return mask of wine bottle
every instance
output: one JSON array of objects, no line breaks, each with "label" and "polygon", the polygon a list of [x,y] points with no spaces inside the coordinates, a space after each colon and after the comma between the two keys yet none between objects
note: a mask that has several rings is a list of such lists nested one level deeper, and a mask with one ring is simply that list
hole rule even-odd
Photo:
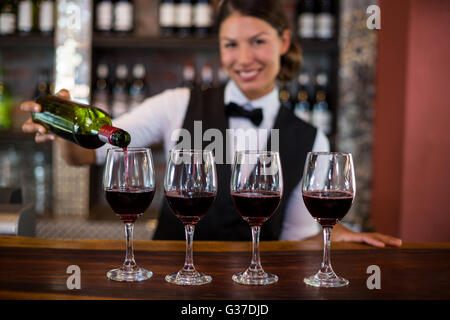
[{"label": "wine bottle", "polygon": [[326,134],[328,135],[332,133],[332,117],[327,100],[326,90],[328,82],[328,75],[324,72],[319,72],[316,76],[316,101],[313,107],[312,115],[311,119],[313,125],[320,129]]},{"label": "wine bottle", "polygon": [[315,18],[315,34],[317,38],[322,39],[329,39],[333,38],[334,34],[334,16],[332,12],[332,0],[319,0],[319,11]]},{"label": "wine bottle", "polygon": [[298,19],[298,36],[303,39],[310,39],[314,37],[315,28],[314,30],[315,22],[314,24],[315,19],[314,10],[314,0],[303,0],[299,2]]},{"label": "wine bottle", "polygon": [[292,108],[291,99],[291,95],[288,87],[287,84],[283,84],[279,92],[279,98],[282,106],[288,108],[290,111]]},{"label": "wine bottle", "polygon": [[0,35],[10,35],[15,33],[16,27],[16,13],[14,3],[12,0],[7,0],[0,9]]},{"label": "wine bottle", "polygon": [[191,89],[193,89],[195,86],[195,68],[193,64],[189,62],[184,65],[183,70],[182,78],[182,82],[181,86],[184,87]]},{"label": "wine bottle", "polygon": [[32,120],[36,123],[43,125],[46,129],[67,140],[89,149],[95,149],[107,143],[120,147],[125,147],[131,142],[131,137],[126,131],[112,126],[110,117],[104,112],[92,106],[86,105],[63,99],[53,95],[47,95],[37,99],[36,102],[41,105],[41,112],[32,113]]},{"label": "wine bottle", "polygon": [[212,87],[213,81],[213,70],[211,65],[207,63],[206,63],[202,66],[201,71],[201,90],[206,90]]},{"label": "wine bottle", "polygon": [[173,0],[162,0],[159,6],[159,23],[162,37],[169,37],[173,35],[176,26],[175,25],[175,1]]},{"label": "wine bottle", "polygon": [[111,103],[112,112],[111,113],[113,118],[116,118],[124,113],[128,111],[128,80],[127,82],[128,74],[128,67],[124,64],[119,64],[116,68],[116,77],[114,85],[112,91],[112,105]]},{"label": "wine bottle", "polygon": [[34,96],[37,98],[43,96],[44,96],[50,93],[49,83],[48,74],[49,76],[49,71],[45,69],[41,69],[38,74],[38,82],[36,87]]},{"label": "wine bottle", "polygon": [[194,6],[193,11],[193,25],[195,29],[195,35],[198,37],[204,37],[210,34],[212,26],[213,12],[212,3],[211,5],[210,0],[198,0]]},{"label": "wine bottle", "polygon": [[18,12],[17,27],[18,31],[21,35],[25,35],[29,34],[33,31],[34,9],[33,2],[30,0],[19,0],[18,5]]},{"label": "wine bottle", "polygon": [[176,4],[175,15],[175,19],[177,27],[178,32],[178,36],[183,38],[190,36],[191,32],[192,22],[192,5],[191,0],[181,0]]},{"label": "wine bottle", "polygon": [[95,4],[95,31],[103,33],[110,33],[113,29],[113,0],[97,0]]},{"label": "wine bottle", "polygon": [[116,0],[114,7],[114,31],[118,33],[131,33],[134,29],[134,6],[132,0]]},{"label": "wine bottle", "polygon": [[129,106],[130,110],[134,108],[140,104],[145,98],[147,89],[145,79],[146,71],[144,65],[140,63],[133,65],[132,73],[133,79],[130,85],[129,92]]},{"label": "wine bottle", "polygon": [[94,91],[93,96],[93,104],[98,108],[110,114],[111,112],[109,105],[110,91],[110,87],[108,79],[109,73],[109,69],[107,64],[101,63],[97,66],[96,73],[96,79]]},{"label": "wine bottle", "polygon": [[37,4],[38,12],[38,28],[40,33],[44,35],[51,35],[54,30],[54,19],[55,13],[54,4],[54,0],[38,0],[38,6]]},{"label": "wine bottle", "polygon": [[311,111],[310,104],[308,100],[308,95],[309,75],[305,72],[301,72],[298,78],[299,89],[297,93],[297,102],[295,106],[295,110],[294,112],[297,117],[307,122],[311,122]]},{"label": "wine bottle", "polygon": [[11,118],[11,113],[13,105],[13,101],[12,96],[9,91],[4,80],[3,69],[0,68],[0,130],[7,130],[11,128],[12,119]]}]

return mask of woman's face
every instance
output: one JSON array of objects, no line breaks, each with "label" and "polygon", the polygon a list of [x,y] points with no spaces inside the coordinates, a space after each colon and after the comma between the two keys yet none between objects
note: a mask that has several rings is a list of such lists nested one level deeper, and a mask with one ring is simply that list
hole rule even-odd
[{"label": "woman's face", "polygon": [[280,70],[280,57],[287,52],[290,44],[290,30],[284,30],[281,38],[275,29],[268,23],[261,19],[249,16],[244,16],[238,13],[233,13],[222,22],[219,32],[219,39],[222,65],[227,72],[229,76],[246,96],[251,100],[259,98],[271,92],[275,85],[275,80]]}]

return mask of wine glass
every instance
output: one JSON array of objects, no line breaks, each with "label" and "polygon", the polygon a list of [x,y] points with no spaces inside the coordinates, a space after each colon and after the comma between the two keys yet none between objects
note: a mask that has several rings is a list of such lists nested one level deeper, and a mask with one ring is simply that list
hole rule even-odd
[{"label": "wine glass", "polygon": [[321,152],[309,152],[306,159],[303,178],[302,195],[306,206],[311,215],[320,223],[323,229],[324,248],[323,255],[323,260],[319,270],[316,274],[304,279],[305,284],[317,287],[339,287],[348,285],[350,281],[336,275],[332,268],[330,258],[330,243],[331,231],[334,225],[345,216],[352,204],[356,190],[353,161],[351,153]]},{"label": "wine glass", "polygon": [[133,247],[134,223],[137,218],[144,213],[151,203],[153,199],[155,190],[155,181],[153,161],[150,148],[112,148],[107,151],[106,162],[104,172],[103,186],[106,196],[107,201],[113,210],[125,224],[126,242],[126,255],[125,260],[121,268],[111,270],[107,273],[107,277],[112,280],[129,282],[146,280],[152,276],[152,272],[137,266],[134,258]]},{"label": "wine glass", "polygon": [[212,277],[199,272],[195,268],[193,262],[193,238],[196,223],[205,215],[212,205],[215,199],[217,191],[217,178],[215,162],[213,155],[211,151],[194,150],[172,150],[170,153],[164,181],[165,195],[168,204],[172,211],[184,225],[186,238],[186,253],[184,267],[176,273],[170,274],[165,277],[167,282],[182,285],[199,285],[211,282]]},{"label": "wine glass", "polygon": [[269,219],[278,207],[283,193],[283,181],[280,158],[278,152],[263,151],[236,151],[231,180],[231,196],[237,210],[244,220],[250,225],[252,234],[252,256],[250,265],[247,270],[236,274],[231,277],[237,283],[248,285],[265,285],[277,282],[278,278],[276,275],[267,273],[263,270],[260,262],[259,241],[260,230],[263,223]]}]

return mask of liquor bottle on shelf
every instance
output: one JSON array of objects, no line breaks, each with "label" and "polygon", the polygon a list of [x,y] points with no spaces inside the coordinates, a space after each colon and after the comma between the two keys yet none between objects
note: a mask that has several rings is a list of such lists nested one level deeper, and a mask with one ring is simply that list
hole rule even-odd
[{"label": "liquor bottle on shelf", "polygon": [[133,32],[134,28],[134,5],[132,0],[116,0],[114,4],[114,31],[118,33],[124,33],[124,34]]},{"label": "liquor bottle on shelf", "polygon": [[175,12],[175,21],[177,28],[177,35],[182,38],[187,37],[191,35],[192,21],[192,4],[191,0],[180,0],[176,3]]},{"label": "liquor bottle on shelf", "polygon": [[125,147],[131,142],[131,137],[126,131],[112,126],[110,117],[106,113],[95,107],[78,103],[57,97],[53,95],[47,95],[37,99],[36,102],[41,105],[41,112],[32,113],[32,120],[42,125],[60,137],[77,144],[85,148],[94,149],[99,147],[107,143],[120,147]]},{"label": "liquor bottle on shelf", "polygon": [[320,0],[319,3],[318,12],[315,17],[315,34],[316,38],[325,40],[332,39],[334,35],[334,30],[335,24],[333,12],[332,0]]},{"label": "liquor bottle on shelf", "polygon": [[0,66],[0,130],[10,130],[12,121],[11,114],[13,105],[13,101],[12,96],[4,80],[4,75],[3,70]]},{"label": "liquor bottle on shelf", "polygon": [[133,79],[130,86],[129,91],[129,106],[130,110],[134,108],[140,104],[145,98],[147,89],[145,79],[146,73],[145,66],[140,63],[133,65],[132,73]]},{"label": "liquor bottle on shelf", "polygon": [[113,19],[114,5],[112,0],[95,0],[95,31],[103,33],[110,33],[113,29]]},{"label": "liquor bottle on shelf", "polygon": [[35,187],[34,191],[34,196],[35,210],[37,215],[41,216],[45,214],[50,212],[51,208],[51,194],[50,189],[51,169],[51,165],[49,165],[48,161],[45,161],[45,154],[41,151],[36,151],[33,156],[33,171]]},{"label": "liquor bottle on shelf", "polygon": [[111,115],[111,111],[109,106],[110,88],[108,79],[109,73],[109,69],[108,65],[104,63],[99,63],[96,69],[96,81],[93,94],[93,105]]},{"label": "liquor bottle on shelf", "polygon": [[280,89],[279,92],[279,98],[282,106],[287,108],[292,111],[291,94],[287,84],[282,84]]},{"label": "liquor bottle on shelf", "polygon": [[301,0],[298,6],[298,19],[297,23],[298,31],[297,29],[298,36],[302,39],[310,39],[314,38],[315,32],[315,15],[314,10],[315,12],[314,0]]},{"label": "liquor bottle on shelf", "polygon": [[313,125],[322,130],[325,134],[330,135],[332,132],[332,116],[327,100],[327,93],[328,77],[325,72],[319,72],[316,76],[316,99],[315,103],[313,107],[311,119]]},{"label": "liquor bottle on shelf", "polygon": [[28,35],[33,31],[34,27],[35,7],[32,0],[19,0],[17,8],[17,28],[18,32],[22,35]]},{"label": "liquor bottle on shelf", "polygon": [[201,90],[206,90],[212,87],[213,83],[213,77],[214,79],[213,73],[213,69],[211,65],[207,63],[206,63],[202,66],[201,71]]},{"label": "liquor bottle on shelf", "polygon": [[213,22],[213,9],[210,0],[198,0],[195,4],[193,8],[193,20],[194,34],[198,37],[205,37],[211,33],[212,26]]},{"label": "liquor bottle on shelf", "polygon": [[15,33],[16,29],[16,8],[14,3],[13,0],[7,0],[1,5],[0,10],[0,35],[11,35]]},{"label": "liquor bottle on shelf", "polygon": [[165,37],[169,37],[174,35],[176,26],[175,13],[176,6],[175,4],[175,0],[161,0],[159,7],[159,24],[160,28],[161,36]]},{"label": "liquor bottle on shelf", "polygon": [[112,108],[111,112],[113,119],[128,111],[127,105],[128,95],[128,85],[127,81],[128,73],[128,67],[123,64],[119,64],[116,68],[116,79],[113,87],[112,102]]},{"label": "liquor bottle on shelf", "polygon": [[50,93],[49,83],[49,79],[48,74],[49,76],[49,71],[45,69],[41,69],[38,74],[38,81],[35,92],[34,96],[37,98],[44,96]]},{"label": "liquor bottle on shelf", "polygon": [[308,100],[308,96],[309,76],[307,72],[301,72],[298,77],[298,81],[299,89],[297,93],[297,100],[294,111],[297,117],[307,122],[311,122],[311,108],[310,104]]},{"label": "liquor bottle on shelf", "polygon": [[229,78],[229,77],[224,68],[223,67],[219,67],[218,72],[218,78],[219,86],[223,86],[228,82]]},{"label": "liquor bottle on shelf", "polygon": [[188,87],[186,88],[193,89],[195,86],[195,68],[193,64],[189,62],[184,65],[183,70],[182,78],[182,82],[181,86],[184,87]]},{"label": "liquor bottle on shelf", "polygon": [[43,35],[50,35],[54,32],[55,4],[55,0],[38,0],[37,4],[38,20],[38,28],[39,32]]}]

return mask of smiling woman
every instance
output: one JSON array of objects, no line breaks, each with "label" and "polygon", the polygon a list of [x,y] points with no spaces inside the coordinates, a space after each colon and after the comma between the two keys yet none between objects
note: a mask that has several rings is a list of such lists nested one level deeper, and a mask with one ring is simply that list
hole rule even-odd
[{"label": "smiling woman", "polygon": [[230,77],[244,94],[250,99],[256,99],[270,92],[274,88],[276,79],[283,81],[292,79],[300,69],[302,61],[300,47],[291,38],[291,30],[283,8],[278,1],[252,1],[232,0],[223,2],[218,15],[219,39],[222,64]]}]

